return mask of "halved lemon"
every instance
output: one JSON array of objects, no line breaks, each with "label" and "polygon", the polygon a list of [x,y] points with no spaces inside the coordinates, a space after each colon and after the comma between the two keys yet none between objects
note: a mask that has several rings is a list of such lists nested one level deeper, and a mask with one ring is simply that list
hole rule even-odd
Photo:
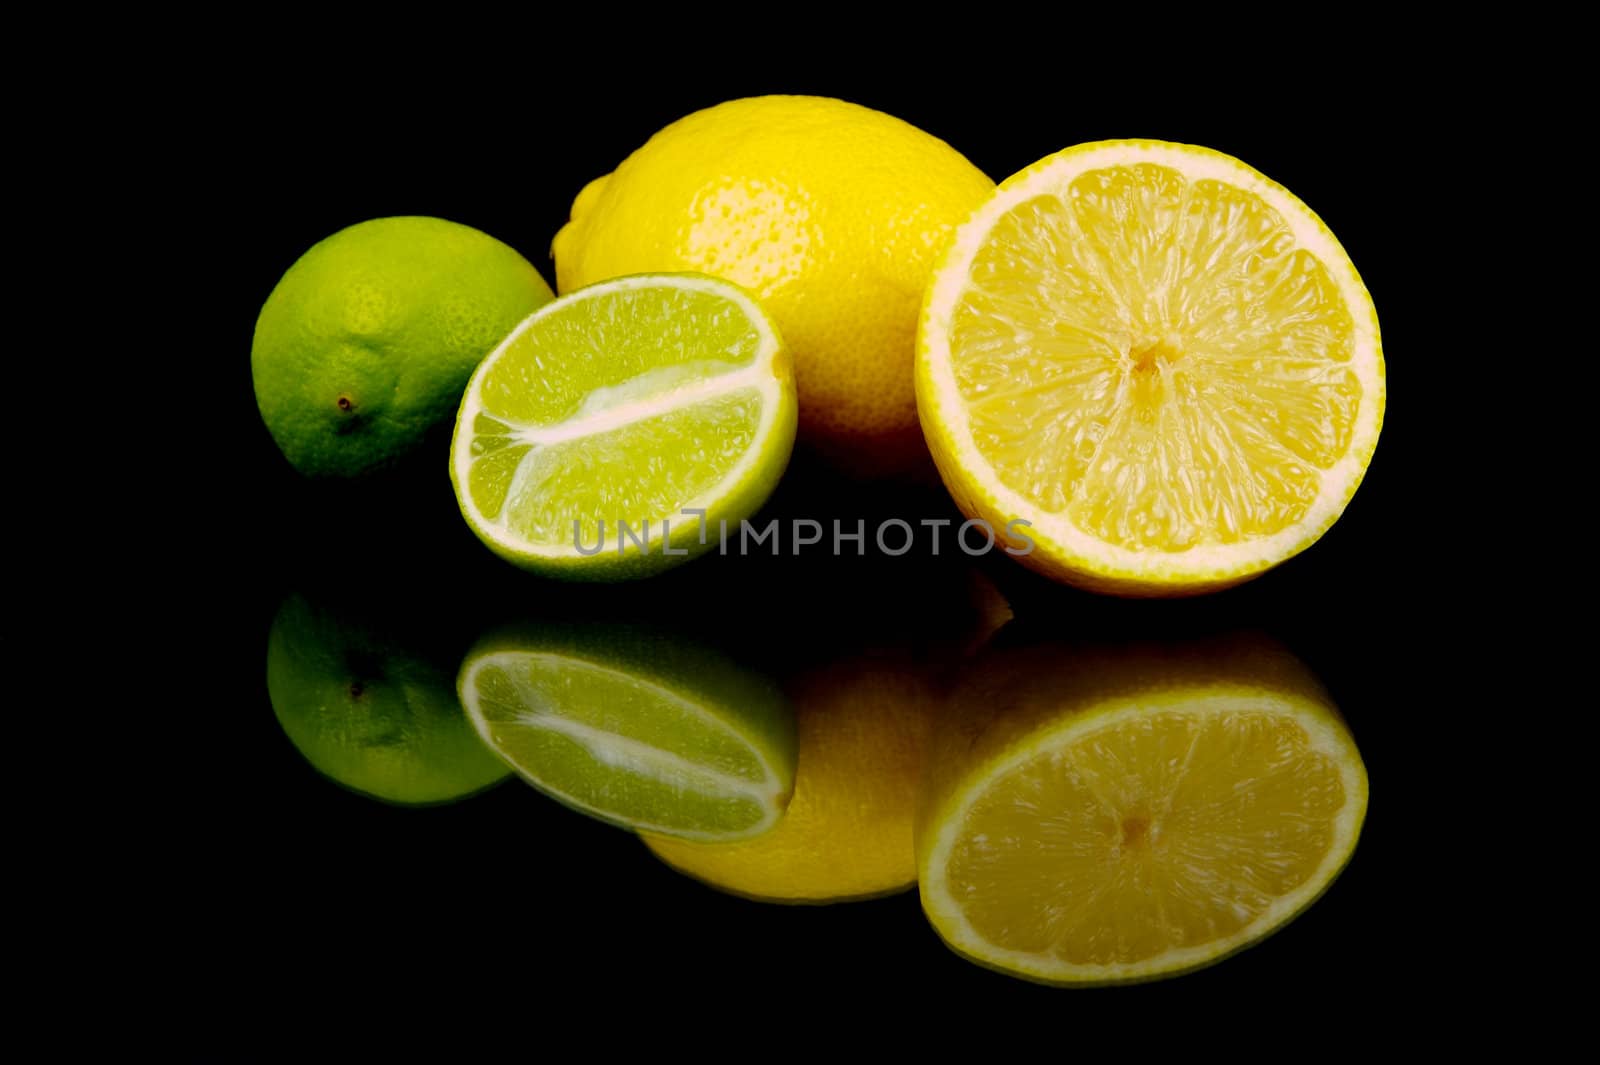
[{"label": "halved lemon", "polygon": [[981,964],[1036,981],[1064,985],[1133,982],[1168,976],[1209,964],[1261,939],[1302,911],[1327,888],[1352,855],[1367,808],[1367,774],[1353,739],[1325,692],[1300,663],[1272,644],[1231,640],[1178,647],[1075,649],[1050,642],[992,652],[956,687],[944,726],[936,730],[917,830],[918,872],[925,913],[950,947]]},{"label": "halved lemon", "polygon": [[724,523],[735,526],[762,505],[784,472],[794,441],[798,410],[791,361],[771,319],[747,292],[725,281],[696,274],[656,274],[614,279],[563,296],[524,320],[477,368],[464,393],[452,442],[451,473],[462,515],[482,541],[503,558],[546,575],[578,579],[612,579],[650,575],[714,548]]},{"label": "halved lemon", "polygon": [[1020,519],[1035,546],[1021,561],[1060,580],[1099,591],[1133,595],[1180,595],[1216,590],[1258,574],[1307,548],[1338,519],[1360,482],[1379,438],[1386,376],[1375,309],[1360,277],[1337,239],[1297,197],[1238,160],[1205,148],[1154,141],[1109,141],[1071,147],[1014,175],[957,231],[930,286],[919,325],[916,379],[920,421],[940,473],[962,511],[1000,530]]}]

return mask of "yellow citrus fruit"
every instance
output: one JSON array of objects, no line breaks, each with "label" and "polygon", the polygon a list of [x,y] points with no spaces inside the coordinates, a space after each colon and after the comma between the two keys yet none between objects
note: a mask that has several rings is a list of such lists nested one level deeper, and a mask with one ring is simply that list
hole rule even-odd
[{"label": "yellow citrus fruit", "polygon": [[1216,590],[1256,575],[1307,548],[1338,519],[1362,479],[1377,442],[1384,409],[1385,375],[1377,315],[1359,275],[1333,234],[1291,193],[1234,158],[1203,148],[1149,140],[1083,144],[1049,157],[1007,180],[956,234],[935,273],[919,323],[915,383],[924,432],[941,475],[963,512],[999,527],[1022,518],[1036,547],[1020,560],[1055,578],[1094,590],[1132,595],[1180,595]]},{"label": "yellow citrus fruit", "polygon": [[776,320],[795,358],[801,438],[862,473],[879,472],[905,465],[922,453],[910,372],[918,309],[937,254],[954,227],[991,193],[994,183],[944,142],[894,117],[833,98],[773,96],[735,100],[689,115],[658,132],[614,171],[584,187],[551,247],[562,294],[614,276],[657,271],[696,271],[723,277],[752,291]]},{"label": "yellow citrus fruit", "polygon": [[1367,806],[1367,775],[1355,743],[1324,690],[1301,664],[1276,646],[1251,640],[1210,641],[1187,646],[1072,650],[1051,642],[1010,648],[1000,644],[957,687],[934,735],[917,835],[919,881],[925,913],[950,947],[981,964],[1047,984],[1088,984],[1145,981],[1203,966],[1254,943],[1301,912],[1329,886],[1354,851]]},{"label": "yellow citrus fruit", "polygon": [[866,655],[817,670],[790,686],[798,727],[798,760],[793,797],[775,828],[760,837],[738,843],[700,843],[647,834],[643,838],[651,850],[674,868],[722,890],[763,900],[799,903],[822,903],[875,897],[901,890],[914,883],[913,817],[932,692],[922,671],[899,655]]}]

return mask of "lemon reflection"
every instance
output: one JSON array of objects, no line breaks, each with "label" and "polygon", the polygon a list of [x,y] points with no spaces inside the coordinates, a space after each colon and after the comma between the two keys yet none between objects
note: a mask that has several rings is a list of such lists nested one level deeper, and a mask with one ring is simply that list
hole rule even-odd
[{"label": "lemon reflection", "polygon": [[1302,911],[1327,887],[1351,855],[1366,809],[1367,776],[1352,737],[1324,689],[1303,664],[1282,648],[1259,637],[1232,637],[1178,645],[1094,647],[1028,637],[1007,628],[963,674],[946,703],[932,740],[917,830],[918,865],[924,909],[943,938],[958,951],[986,965],[1043,982],[1067,984],[1144,980],[1196,968],[1250,944]]},{"label": "lemon reflection", "polygon": [[808,670],[786,683],[798,720],[798,770],[793,799],[783,820],[761,837],[741,844],[698,844],[646,834],[645,842],[656,855],[680,871],[733,894],[775,901],[820,903],[878,896],[908,888],[915,880],[912,826],[933,691],[927,665],[903,650],[868,651]]},{"label": "lemon reflection", "polygon": [[[715,888],[744,897],[776,902],[820,904],[871,898],[905,890],[915,882],[914,818],[930,725],[949,664],[989,634],[1011,611],[991,582],[975,570],[950,569],[904,578],[865,577],[816,589],[835,605],[842,624],[831,634],[811,634],[783,672],[783,685],[795,708],[798,730],[798,768],[793,798],[785,815],[769,833],[740,844],[698,844],[645,834],[647,847],[670,866]],[[886,609],[898,619],[892,627],[882,624]]]},{"label": "lemon reflection", "polygon": [[452,671],[427,646],[429,640],[399,638],[363,619],[321,606],[296,593],[282,602],[270,629],[267,658],[267,687],[276,718],[292,743],[319,772],[351,790],[391,803],[414,805],[446,803],[475,793],[509,776],[508,770],[478,741],[457,702]]}]

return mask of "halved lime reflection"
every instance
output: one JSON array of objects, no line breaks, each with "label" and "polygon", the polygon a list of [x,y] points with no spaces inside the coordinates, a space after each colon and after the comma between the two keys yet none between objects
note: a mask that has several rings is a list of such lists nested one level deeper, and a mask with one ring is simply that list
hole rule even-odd
[{"label": "halved lime reflection", "polygon": [[1353,738],[1329,696],[1306,666],[1281,646],[1258,636],[1233,636],[1179,644],[1094,647],[1006,628],[955,684],[934,733],[917,827],[918,873],[925,912],[946,943],[980,964],[1055,985],[1142,981],[1199,968],[1250,945],[1301,913],[1327,889],[1353,853],[1367,807],[1367,775]]},{"label": "halved lime reflection", "polygon": [[478,740],[457,699],[451,669],[423,646],[408,643],[348,613],[322,607],[296,593],[282,602],[270,629],[267,658],[267,689],[276,717],[292,743],[319,772],[351,790],[387,802],[405,805],[442,804],[468,797],[506,778],[510,771]]},{"label": "halved lime reflection", "polygon": [[796,762],[795,724],[787,701],[774,683],[708,647],[652,626],[587,622],[511,626],[484,637],[468,654],[457,679],[461,702],[483,742],[537,789],[577,810],[614,825],[696,840],[744,840],[771,830],[783,815],[794,789]]}]

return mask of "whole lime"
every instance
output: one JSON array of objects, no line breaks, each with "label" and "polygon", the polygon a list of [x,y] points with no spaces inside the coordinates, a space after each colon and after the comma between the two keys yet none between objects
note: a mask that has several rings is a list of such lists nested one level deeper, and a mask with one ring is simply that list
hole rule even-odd
[{"label": "whole lime", "polygon": [[267,659],[268,694],[280,725],[301,754],[320,772],[354,791],[391,802],[410,805],[443,803],[473,794],[509,776],[509,769],[480,741],[456,697],[454,671],[427,650],[427,641],[403,641],[360,618],[315,605],[295,594],[282,604],[270,630]]},{"label": "whole lime", "polygon": [[252,347],[252,370],[257,403],[272,437],[293,466],[310,476],[354,476],[379,468],[415,449],[429,430],[452,419],[471,371],[521,320],[554,297],[550,288],[533,266],[512,248],[473,228],[431,217],[394,217],[368,221],[343,229],[313,246],[285,273],[269,296],[257,320]]}]

